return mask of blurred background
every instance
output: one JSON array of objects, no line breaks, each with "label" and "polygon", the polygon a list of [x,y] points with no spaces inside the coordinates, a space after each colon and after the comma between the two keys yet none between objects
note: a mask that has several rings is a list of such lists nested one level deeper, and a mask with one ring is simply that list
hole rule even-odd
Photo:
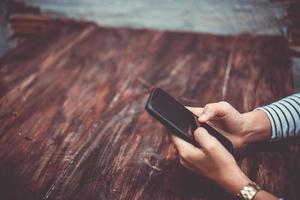
[{"label": "blurred background", "polygon": [[268,35],[280,35],[286,38],[292,51],[292,58],[295,89],[298,91],[300,87],[299,74],[300,74],[299,59],[298,59],[300,38],[299,33],[299,2],[294,0],[256,0],[252,1],[240,0],[233,0],[219,1],[215,0],[199,1],[195,0],[179,1],[166,0],[162,1],[138,0],[127,2],[119,0],[90,0],[84,1],[80,0],[70,1],[66,0],[60,1],[36,0],[13,1],[3,0],[0,5],[1,12],[0,21],[1,25],[0,29],[1,33],[0,44],[0,55],[5,54],[10,48],[14,47],[17,43],[13,38],[13,34],[29,34],[33,29],[37,30],[37,27],[32,27],[30,32],[30,20],[24,24],[18,26],[9,23],[9,19],[18,18],[22,18],[20,15],[36,14],[45,15],[52,19],[59,18],[67,18],[82,21],[93,22],[100,26],[109,27],[145,28],[150,29],[207,33],[225,35],[245,33]]}]

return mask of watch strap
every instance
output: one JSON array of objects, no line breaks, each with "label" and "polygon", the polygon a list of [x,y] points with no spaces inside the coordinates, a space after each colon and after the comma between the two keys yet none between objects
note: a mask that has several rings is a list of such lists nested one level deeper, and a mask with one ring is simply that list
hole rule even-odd
[{"label": "watch strap", "polygon": [[259,190],[261,190],[261,187],[259,186],[254,182],[251,182],[249,183],[242,188],[238,194],[237,192],[237,196],[242,200],[252,200]]}]

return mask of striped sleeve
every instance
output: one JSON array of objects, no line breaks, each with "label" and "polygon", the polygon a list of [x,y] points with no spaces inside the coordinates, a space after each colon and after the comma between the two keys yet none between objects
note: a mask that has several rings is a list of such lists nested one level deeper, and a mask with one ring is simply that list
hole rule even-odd
[{"label": "striped sleeve", "polygon": [[271,140],[278,140],[289,137],[300,136],[300,93],[297,93],[292,95],[273,103],[272,104],[257,108],[265,112],[270,120],[272,129],[272,133]]}]

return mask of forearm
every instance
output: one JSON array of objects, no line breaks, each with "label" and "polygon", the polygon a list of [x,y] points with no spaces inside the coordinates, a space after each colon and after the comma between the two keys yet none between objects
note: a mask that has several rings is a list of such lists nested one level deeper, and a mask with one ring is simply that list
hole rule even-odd
[{"label": "forearm", "polygon": [[283,139],[289,137],[300,136],[300,93],[292,95],[271,104],[259,108],[251,112],[245,113],[241,115],[245,118],[242,120],[245,121],[244,132],[247,137],[246,141],[247,143],[256,141],[267,140],[278,140]]},{"label": "forearm", "polygon": [[242,114],[242,121],[244,121],[244,129],[243,133],[244,137],[244,142],[249,143],[257,141],[270,140],[278,140],[283,139],[289,137],[300,136],[300,93],[292,95],[271,104],[258,108],[253,111]]},{"label": "forearm", "polygon": [[242,116],[244,123],[243,127],[244,137],[244,143],[250,143],[260,141],[265,141],[270,139],[272,134],[272,127],[269,118],[265,112],[257,109],[258,110],[250,111],[252,112],[243,113]]}]

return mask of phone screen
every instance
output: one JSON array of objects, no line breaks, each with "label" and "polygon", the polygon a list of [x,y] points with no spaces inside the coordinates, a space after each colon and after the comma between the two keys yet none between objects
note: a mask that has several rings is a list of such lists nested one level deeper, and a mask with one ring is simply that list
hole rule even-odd
[{"label": "phone screen", "polygon": [[168,120],[168,122],[174,124],[177,128],[182,130],[180,132],[191,138],[193,138],[193,133],[197,126],[196,121],[193,114],[182,105],[173,98],[163,91],[158,89],[158,91],[157,89],[152,97],[152,106],[154,110],[159,111],[159,114],[164,118]]}]

